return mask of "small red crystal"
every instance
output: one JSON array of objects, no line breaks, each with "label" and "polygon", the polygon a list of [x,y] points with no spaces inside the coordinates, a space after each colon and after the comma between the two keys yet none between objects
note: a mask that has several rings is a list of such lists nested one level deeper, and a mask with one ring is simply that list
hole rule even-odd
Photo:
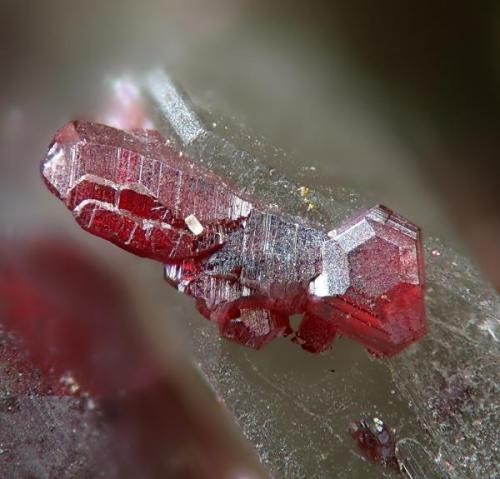
[{"label": "small red crystal", "polygon": [[238,311],[237,317],[233,318],[226,316],[220,323],[220,330],[221,336],[235,341],[241,344],[258,349],[265,345],[276,337],[286,335],[291,331],[289,325],[287,317],[266,309],[257,309],[243,308]]},{"label": "small red crystal", "polygon": [[306,312],[302,320],[295,336],[293,340],[307,350],[316,353],[321,352],[329,348],[336,337],[337,331],[337,327],[333,321],[326,317],[322,316],[313,316],[310,312]]},{"label": "small red crystal", "polygon": [[380,418],[365,418],[351,425],[351,434],[358,444],[360,448],[364,453],[372,462],[388,467],[398,468],[398,462],[396,456],[396,442],[393,434],[385,423]]},{"label": "small red crystal", "polygon": [[423,291],[423,264],[420,229],[381,205],[375,207],[330,233],[312,227],[303,220],[273,211],[242,195],[223,180],[177,152],[156,132],[144,130],[124,131],[94,123],[74,121],[57,133],[42,166],[42,174],[48,186],[72,211],[77,221],[85,230],[104,238],[133,253],[164,262],[166,279],[180,290],[196,298],[198,308],[202,314],[219,325],[222,336],[257,349],[276,337],[290,334],[288,316],[298,313],[306,314],[294,339],[306,349],[318,353],[329,347],[337,333],[344,334],[363,343],[368,349],[378,355],[393,355],[426,333]]}]

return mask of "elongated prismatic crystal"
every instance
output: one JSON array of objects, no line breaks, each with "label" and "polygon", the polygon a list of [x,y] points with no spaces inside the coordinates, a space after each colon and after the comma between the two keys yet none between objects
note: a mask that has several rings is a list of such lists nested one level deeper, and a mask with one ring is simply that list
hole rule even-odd
[{"label": "elongated prismatic crystal", "polygon": [[270,207],[240,192],[224,179],[179,152],[157,132],[150,130],[121,130],[93,122],[73,121],[57,132],[42,166],[42,174],[48,186],[69,208],[82,228],[131,252],[164,263],[166,279],[180,290],[194,297],[200,313],[218,324],[222,336],[258,349],[274,338],[292,333],[288,317],[294,314],[303,314],[303,320],[292,338],[308,351],[319,352],[329,347],[337,333],[343,334],[361,342],[377,355],[393,355],[426,333],[423,291],[423,269],[420,231],[415,225],[383,206],[376,206],[327,232],[303,220]]}]

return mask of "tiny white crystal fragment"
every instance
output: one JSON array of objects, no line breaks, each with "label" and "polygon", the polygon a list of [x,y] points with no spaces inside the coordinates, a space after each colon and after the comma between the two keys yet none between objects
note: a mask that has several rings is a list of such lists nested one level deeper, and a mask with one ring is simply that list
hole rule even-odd
[{"label": "tiny white crystal fragment", "polygon": [[202,225],[194,214],[190,214],[192,215],[187,216],[184,221],[191,232],[195,235],[200,235],[203,231],[203,227]]}]

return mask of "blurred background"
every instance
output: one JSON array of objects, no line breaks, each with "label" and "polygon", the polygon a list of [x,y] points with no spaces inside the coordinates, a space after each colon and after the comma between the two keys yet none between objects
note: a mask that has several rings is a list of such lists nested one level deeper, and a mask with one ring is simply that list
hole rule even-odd
[{"label": "blurred background", "polygon": [[[64,234],[134,289],[141,312],[140,328],[160,327],[163,339],[174,335],[162,322],[164,314],[186,315],[187,302],[166,291],[158,266],[132,258],[101,241],[82,234],[68,213],[45,190],[37,169],[55,130],[72,118],[91,117],[103,107],[103,83],[113,75],[163,65],[201,105],[209,104],[291,154],[286,173],[293,177],[307,165],[317,168],[308,180],[311,186],[339,184],[352,187],[374,201],[384,203],[421,225],[427,235],[439,235],[445,243],[472,256],[495,287],[500,289],[500,196],[500,2],[490,1],[469,2],[379,1],[362,0],[318,2],[236,0],[54,1],[37,2],[0,0],[0,232],[3,237]],[[175,340],[166,349],[170,352],[181,348]],[[189,363],[180,351],[177,361]],[[190,336],[180,327],[175,334]]]}]

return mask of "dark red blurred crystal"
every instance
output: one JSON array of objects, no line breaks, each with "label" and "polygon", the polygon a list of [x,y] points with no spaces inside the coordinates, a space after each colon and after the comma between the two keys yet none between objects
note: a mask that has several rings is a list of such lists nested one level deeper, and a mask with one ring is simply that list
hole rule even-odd
[{"label": "dark red blurred crystal", "polygon": [[95,123],[76,121],[70,123],[57,133],[42,164],[42,174],[48,186],[72,211],[77,221],[85,230],[104,238],[133,253],[163,262],[167,281],[196,299],[198,308],[202,314],[219,325],[221,336],[258,349],[276,337],[291,334],[288,316],[298,313],[306,315],[294,339],[306,349],[318,353],[329,347],[338,332],[360,341],[376,355],[393,355],[426,333],[423,288],[424,277],[420,229],[383,206],[377,206],[329,233],[308,225],[304,220],[275,212],[242,195],[222,179],[177,152],[156,132],[145,130],[123,131]]},{"label": "dark red blurred crystal", "polygon": [[395,450],[396,442],[393,434],[387,425],[380,419],[375,417],[373,418],[365,418],[351,425],[351,434],[358,444],[358,445],[368,459],[375,463],[388,467],[398,468],[398,463]]},{"label": "dark red blurred crystal", "polygon": [[110,479],[204,478],[213,479],[228,477],[242,460],[238,441],[228,432],[221,407],[204,388],[199,390],[183,376],[182,364],[176,357],[175,368],[169,369],[156,355],[151,343],[142,334],[136,314],[137,309],[125,284],[91,256],[84,253],[81,246],[62,239],[33,238],[29,240],[0,241],[1,249],[10,253],[0,257],[0,479],[44,477],[62,479],[79,479],[103,477]]}]

